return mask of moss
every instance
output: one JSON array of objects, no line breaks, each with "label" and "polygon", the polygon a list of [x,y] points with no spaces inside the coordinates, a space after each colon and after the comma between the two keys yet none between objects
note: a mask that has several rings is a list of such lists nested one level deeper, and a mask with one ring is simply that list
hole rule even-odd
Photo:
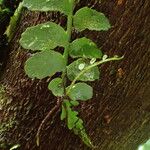
[{"label": "moss", "polygon": [[8,141],[7,136],[10,130],[11,129],[15,126],[16,122],[15,116],[13,115],[9,115],[11,114],[6,113],[8,109],[7,109],[10,105],[12,101],[11,98],[8,97],[6,93],[5,88],[1,83],[0,85],[0,118],[1,116],[0,120],[1,124],[0,125],[0,149],[6,149],[8,145],[9,146],[12,145],[10,141]]},{"label": "moss", "polygon": [[5,93],[5,89],[3,85],[0,85],[0,110],[3,110],[3,108],[7,103],[7,98]]},{"label": "moss", "polygon": [[13,127],[15,123],[16,123],[14,118],[10,118],[8,121],[1,124],[0,125],[0,137],[1,135],[2,132],[6,132]]},{"label": "moss", "polygon": [[11,40],[12,39],[17,27],[18,22],[20,18],[23,6],[23,3],[21,2],[18,7],[15,11],[13,16],[11,18],[10,23],[6,31],[6,34],[10,42]]}]

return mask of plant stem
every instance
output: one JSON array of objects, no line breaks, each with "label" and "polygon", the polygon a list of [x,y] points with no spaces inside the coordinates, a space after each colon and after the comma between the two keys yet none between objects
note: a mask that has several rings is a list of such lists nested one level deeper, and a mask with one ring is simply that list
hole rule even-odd
[{"label": "plant stem", "polygon": [[36,141],[38,147],[40,143],[40,133],[42,129],[43,126],[48,119],[52,116],[55,111],[59,109],[61,104],[61,101],[58,97],[57,102],[57,104],[52,108],[43,120],[40,125],[37,132],[36,137]]},{"label": "plant stem", "polygon": [[123,59],[123,55],[122,57],[114,57],[99,61],[91,65],[84,68],[75,78],[70,85],[66,93],[67,96],[70,92],[70,91],[76,82],[80,77],[82,75],[87,71],[94,67],[102,64],[110,61],[114,61]]},{"label": "plant stem", "polygon": [[[64,53],[63,55],[66,63],[66,67],[68,63],[68,59],[69,49],[70,44],[72,29],[73,15],[74,4],[74,0],[70,0],[69,2],[71,7],[71,11],[69,15],[68,14],[67,23],[67,30],[68,40],[68,44],[65,48]],[[65,69],[62,74],[62,79],[64,83],[63,84],[63,85],[65,89],[66,83],[66,69]]]},{"label": "plant stem", "polygon": [[12,39],[13,37],[13,36],[15,33],[19,19],[20,19],[22,10],[23,10],[23,2],[20,2],[18,7],[15,11],[14,14],[11,18],[9,25],[6,30],[5,32],[8,38],[9,43]]}]

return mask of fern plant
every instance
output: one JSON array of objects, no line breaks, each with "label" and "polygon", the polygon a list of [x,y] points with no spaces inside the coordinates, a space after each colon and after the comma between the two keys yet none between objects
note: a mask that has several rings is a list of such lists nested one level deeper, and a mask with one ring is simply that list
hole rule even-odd
[{"label": "fern plant", "polygon": [[[80,137],[85,144],[90,147],[94,147],[88,135],[84,126],[83,121],[79,116],[78,112],[73,109],[78,106],[80,101],[86,101],[92,98],[93,94],[93,88],[85,82],[88,81],[94,81],[99,79],[100,72],[98,66],[107,62],[112,61],[120,60],[123,58],[116,56],[109,58],[102,53],[102,52],[93,41],[85,37],[79,38],[73,41],[71,40],[72,30],[82,31],[86,29],[100,31],[107,31],[110,27],[109,21],[104,14],[97,11],[88,7],[84,7],[80,9],[74,13],[75,4],[75,0],[24,0],[23,5],[32,11],[58,11],[66,15],[67,19],[67,30],[65,31],[61,26],[57,24],[52,22],[48,22],[27,28],[25,32],[21,35],[20,43],[23,48],[31,50],[36,53],[27,60],[25,64],[25,71],[27,75],[31,78],[44,79],[42,78],[51,77],[58,72],[62,72],[60,76],[52,79],[48,85],[48,89],[56,96],[58,100],[58,104],[61,108],[61,114],[60,119],[66,121],[67,127]],[[37,135],[37,143],[39,146],[39,134],[43,124],[47,119],[53,112],[55,109],[54,107],[49,113],[42,122],[38,130]],[[64,51],[61,53],[55,51],[55,47],[63,47]],[[69,57],[73,59],[72,63],[68,64]]]}]

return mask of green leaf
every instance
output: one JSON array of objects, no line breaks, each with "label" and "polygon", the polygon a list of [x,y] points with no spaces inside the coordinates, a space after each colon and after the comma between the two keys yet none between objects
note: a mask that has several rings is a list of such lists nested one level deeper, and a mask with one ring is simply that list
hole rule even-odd
[{"label": "green leaf", "polygon": [[84,143],[89,147],[94,148],[96,148],[92,143],[90,138],[86,132],[85,130],[81,130],[80,135],[79,135]]},{"label": "green leaf", "polygon": [[48,50],[53,49],[58,46],[62,46],[65,47],[68,43],[68,38],[67,34],[64,29],[60,26],[56,24],[51,22],[46,22],[48,23],[41,24],[31,27],[27,28],[25,32],[23,33],[22,34],[20,41],[21,46],[26,49],[37,50]]},{"label": "green leaf", "polygon": [[106,31],[110,28],[110,24],[108,20],[105,16],[104,14],[92,9],[87,7],[84,7],[82,8],[76,12],[76,13],[74,17],[74,26],[77,30],[82,31],[86,29],[99,31],[103,30],[107,30]]},{"label": "green leaf", "polygon": [[60,53],[54,51],[48,50],[50,51],[46,50],[48,51],[44,51],[37,53],[27,60],[25,66],[25,71],[27,75],[31,78],[35,78],[42,79],[48,76],[52,76],[53,75],[57,72],[60,72],[64,70],[66,66],[65,65],[65,61],[63,57]]},{"label": "green leaf", "polygon": [[[79,136],[85,144],[89,147],[94,148],[94,147],[89,137],[86,132],[83,124],[83,120],[78,117],[78,112],[75,111],[71,109],[71,105],[70,101],[66,100],[65,100],[63,104],[64,104],[67,112],[67,121],[67,125],[70,130],[73,129],[73,130],[76,135],[80,135]],[[64,116],[63,114],[64,117],[61,118],[63,118],[66,117],[66,111]]]},{"label": "green leaf", "polygon": [[94,146],[91,141],[90,137],[88,136],[86,132],[83,124],[83,120],[79,118],[75,125],[75,128],[74,126],[73,130],[76,135],[79,135],[83,142],[89,147],[94,148]]},{"label": "green leaf", "polygon": [[59,11],[66,14],[67,16],[71,11],[71,7],[69,1],[70,0],[24,0],[24,6],[28,8],[29,10],[36,11]]},{"label": "green leaf", "polygon": [[91,99],[93,95],[93,91],[92,87],[85,83],[78,83],[74,85],[68,94],[69,97],[73,100],[80,100],[85,101]]},{"label": "green leaf", "polygon": [[74,128],[75,125],[78,120],[78,115],[77,117],[78,113],[77,111],[73,111],[71,108],[71,105],[69,101],[67,100],[63,102],[65,103],[67,110],[67,125],[70,130]]},{"label": "green leaf", "polygon": [[79,102],[75,100],[71,100],[70,103],[72,106],[78,106],[79,104]]},{"label": "green leaf", "polygon": [[78,119],[77,114],[78,116],[78,112],[76,111],[72,111],[70,108],[68,111],[68,122],[67,123],[68,127],[70,130],[74,128],[75,124],[76,123]]},{"label": "green leaf", "polygon": [[54,79],[49,83],[48,88],[48,89],[52,91],[53,95],[58,96],[63,96],[64,94],[64,90],[62,84],[62,79],[60,78],[56,78]]},{"label": "green leaf", "polygon": [[[86,67],[90,65],[90,62],[87,60],[83,59],[79,59],[75,61],[68,66],[67,67],[67,75],[70,81],[71,79],[71,81],[74,80],[77,75]],[[78,80],[83,81],[93,81],[97,79],[99,79],[100,74],[99,69],[97,66],[94,67],[88,70],[82,75],[78,78]]]},{"label": "green leaf", "polygon": [[150,150],[150,139],[145,143],[143,144],[138,147],[138,150]]},{"label": "green leaf", "polygon": [[67,113],[65,108],[63,104],[62,105],[62,109],[61,116],[61,120],[63,120],[67,117]]},{"label": "green leaf", "polygon": [[3,0],[0,0],[0,5],[4,4],[3,3]]},{"label": "green leaf", "polygon": [[84,37],[83,38],[77,39],[70,44],[70,49],[69,53],[72,58],[82,57],[87,58],[102,58],[102,54],[101,50],[98,49],[96,44],[89,39],[88,39]]},{"label": "green leaf", "polygon": [[81,120],[80,118],[76,124],[75,128],[79,131],[82,131],[80,130],[84,129],[83,122],[82,118]]}]

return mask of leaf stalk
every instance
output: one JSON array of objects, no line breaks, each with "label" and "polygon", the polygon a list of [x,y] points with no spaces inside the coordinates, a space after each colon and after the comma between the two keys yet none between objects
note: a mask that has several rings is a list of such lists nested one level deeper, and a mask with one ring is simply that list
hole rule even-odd
[{"label": "leaf stalk", "polygon": [[[74,0],[70,0],[69,3],[70,1],[71,11],[69,15],[68,14],[67,23],[67,29],[68,41],[68,45],[65,47],[64,54],[63,54],[66,64],[67,67],[68,62],[69,49],[71,38],[72,30],[73,16],[74,4]],[[62,78],[64,90],[65,92],[66,82],[66,75],[67,69],[65,69],[62,74]]]},{"label": "leaf stalk", "polygon": [[120,57],[113,57],[103,60],[99,60],[101,61],[96,62],[93,64],[84,68],[75,78],[71,83],[69,87],[66,92],[66,96],[67,95],[71,92],[70,91],[73,87],[77,80],[86,72],[92,68],[99,65],[103,64],[107,62],[113,61],[117,61],[118,59],[118,61],[124,58],[124,56]]}]

